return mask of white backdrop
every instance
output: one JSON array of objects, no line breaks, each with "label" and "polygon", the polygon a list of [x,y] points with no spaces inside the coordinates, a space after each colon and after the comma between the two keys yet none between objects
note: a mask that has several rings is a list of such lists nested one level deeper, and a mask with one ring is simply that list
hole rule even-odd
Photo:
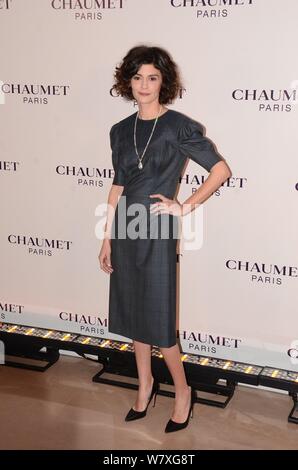
[{"label": "white backdrop", "polygon": [[[180,68],[185,87],[179,99],[169,107],[183,112],[203,124],[209,137],[232,169],[233,175],[202,207],[203,244],[194,252],[180,245],[179,332],[183,351],[298,370],[298,331],[297,298],[298,257],[297,246],[298,225],[297,210],[298,172],[297,94],[298,66],[296,58],[298,4],[296,0],[189,1],[185,0],[0,0],[0,33],[1,43],[0,102],[1,130],[0,134],[1,228],[0,240],[1,272],[0,313],[1,321],[53,328],[90,335],[119,338],[107,334],[108,276],[99,269],[98,256],[101,241],[96,238],[95,229],[99,219],[95,209],[106,201],[113,177],[109,133],[111,125],[136,111],[134,105],[110,94],[115,67],[130,48],[143,43],[163,47],[170,52]],[[183,202],[209,174],[191,160],[183,177],[178,199]]]}]

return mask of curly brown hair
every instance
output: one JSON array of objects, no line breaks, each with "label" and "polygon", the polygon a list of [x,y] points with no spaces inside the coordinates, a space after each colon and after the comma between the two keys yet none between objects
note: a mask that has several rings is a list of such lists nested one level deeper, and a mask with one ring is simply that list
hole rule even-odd
[{"label": "curly brown hair", "polygon": [[135,100],[132,91],[130,82],[131,78],[135,75],[143,64],[152,64],[161,72],[162,78],[162,82],[160,90],[159,99],[160,104],[170,104],[178,95],[182,87],[180,76],[177,65],[173,60],[170,55],[165,49],[158,47],[152,47],[144,45],[140,45],[130,49],[122,61],[120,65],[116,67],[114,75],[115,83],[111,89],[111,93],[114,91],[128,101]]}]

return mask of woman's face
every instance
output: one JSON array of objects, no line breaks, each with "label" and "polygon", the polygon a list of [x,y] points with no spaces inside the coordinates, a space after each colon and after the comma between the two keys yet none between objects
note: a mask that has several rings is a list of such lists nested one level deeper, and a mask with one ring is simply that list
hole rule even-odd
[{"label": "woman's face", "polygon": [[159,95],[162,82],[162,76],[160,71],[152,64],[143,64],[135,75],[131,79],[132,94],[138,103],[147,104],[155,101],[159,102]]}]

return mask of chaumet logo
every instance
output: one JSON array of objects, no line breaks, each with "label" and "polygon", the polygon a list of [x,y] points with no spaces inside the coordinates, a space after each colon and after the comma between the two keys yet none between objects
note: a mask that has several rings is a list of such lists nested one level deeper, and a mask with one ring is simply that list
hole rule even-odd
[{"label": "chaumet logo", "polygon": [[105,168],[102,169],[94,167],[84,167],[72,165],[63,165],[61,164],[56,167],[56,173],[60,176],[71,177],[76,181],[77,185],[84,187],[94,187],[96,188],[104,186],[104,180],[108,180],[112,178],[114,174],[114,170]]},{"label": "chaumet logo", "polygon": [[13,161],[8,161],[0,160],[0,171],[9,172],[16,172],[19,167],[20,163],[21,162]]},{"label": "chaumet logo", "polygon": [[257,105],[258,111],[263,112],[291,112],[297,104],[298,97],[297,92],[296,83],[293,83],[289,89],[243,89],[239,88],[232,91],[232,97],[235,102],[246,104],[251,102]]},{"label": "chaumet logo", "polygon": [[0,94],[7,95],[12,95],[16,96],[21,97],[23,104],[48,104],[50,98],[52,97],[56,99],[56,97],[67,96],[69,91],[70,87],[69,85],[48,85],[28,84],[10,83],[0,82]]},{"label": "chaumet logo", "polygon": [[0,318],[2,321],[6,320],[7,316],[8,316],[11,314],[22,314],[24,309],[24,306],[19,304],[15,304],[6,302],[0,301]]},{"label": "chaumet logo", "polygon": [[218,335],[214,335],[206,333],[187,331],[183,331],[177,331],[177,337],[184,341],[187,341],[189,349],[196,352],[216,354],[217,352],[217,347],[227,348],[232,349],[238,349],[242,340],[237,338],[232,338]]},{"label": "chaumet logo", "polygon": [[[192,186],[192,193],[196,192],[197,188],[204,183],[206,179],[205,175],[197,174],[199,173],[191,174],[187,173],[182,176],[180,176],[179,183],[184,185],[188,185]],[[247,178],[243,177],[232,176],[225,181],[213,194],[216,196],[220,196],[221,192],[221,188],[225,187],[228,188],[232,188],[245,189],[246,184],[247,182]]]},{"label": "chaumet logo", "polygon": [[196,19],[220,18],[224,18],[228,16],[230,12],[233,7],[245,7],[253,5],[253,0],[170,0],[170,5],[175,8],[185,8],[189,7],[195,9]]},{"label": "chaumet logo", "polygon": [[60,320],[76,324],[79,326],[79,329],[82,334],[94,335],[98,335],[102,336],[106,333],[107,325],[107,319],[102,319],[101,317],[88,314],[80,314],[69,312],[61,311],[59,315]]},{"label": "chaumet logo", "polygon": [[73,13],[75,20],[87,21],[98,20],[102,20],[105,11],[118,10],[123,9],[125,5],[127,0],[51,0],[51,8],[57,11],[67,11]]},{"label": "chaumet logo", "polygon": [[287,355],[290,357],[291,363],[297,365],[298,363],[298,338],[291,343],[290,347],[287,352]]},{"label": "chaumet logo", "polygon": [[8,237],[8,242],[13,246],[23,246],[27,249],[29,254],[40,256],[53,256],[53,254],[63,251],[69,251],[71,246],[73,242],[67,240],[49,239],[36,236],[30,236],[14,234],[10,234]]},{"label": "chaumet logo", "polygon": [[12,4],[12,0],[0,0],[0,10],[6,10],[10,9],[10,8]]},{"label": "chaumet logo", "polygon": [[282,285],[284,279],[291,278],[298,278],[298,267],[294,266],[279,265],[259,262],[244,261],[243,260],[230,259],[226,261],[226,267],[230,270],[235,271],[239,271],[248,273],[252,282],[262,285]]}]

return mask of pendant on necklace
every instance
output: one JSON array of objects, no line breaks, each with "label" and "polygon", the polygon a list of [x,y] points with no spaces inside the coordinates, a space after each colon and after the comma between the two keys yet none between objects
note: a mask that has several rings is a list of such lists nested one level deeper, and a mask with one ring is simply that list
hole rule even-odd
[{"label": "pendant on necklace", "polygon": [[141,169],[143,168],[143,165],[141,161],[140,161],[138,165],[138,168]]}]

